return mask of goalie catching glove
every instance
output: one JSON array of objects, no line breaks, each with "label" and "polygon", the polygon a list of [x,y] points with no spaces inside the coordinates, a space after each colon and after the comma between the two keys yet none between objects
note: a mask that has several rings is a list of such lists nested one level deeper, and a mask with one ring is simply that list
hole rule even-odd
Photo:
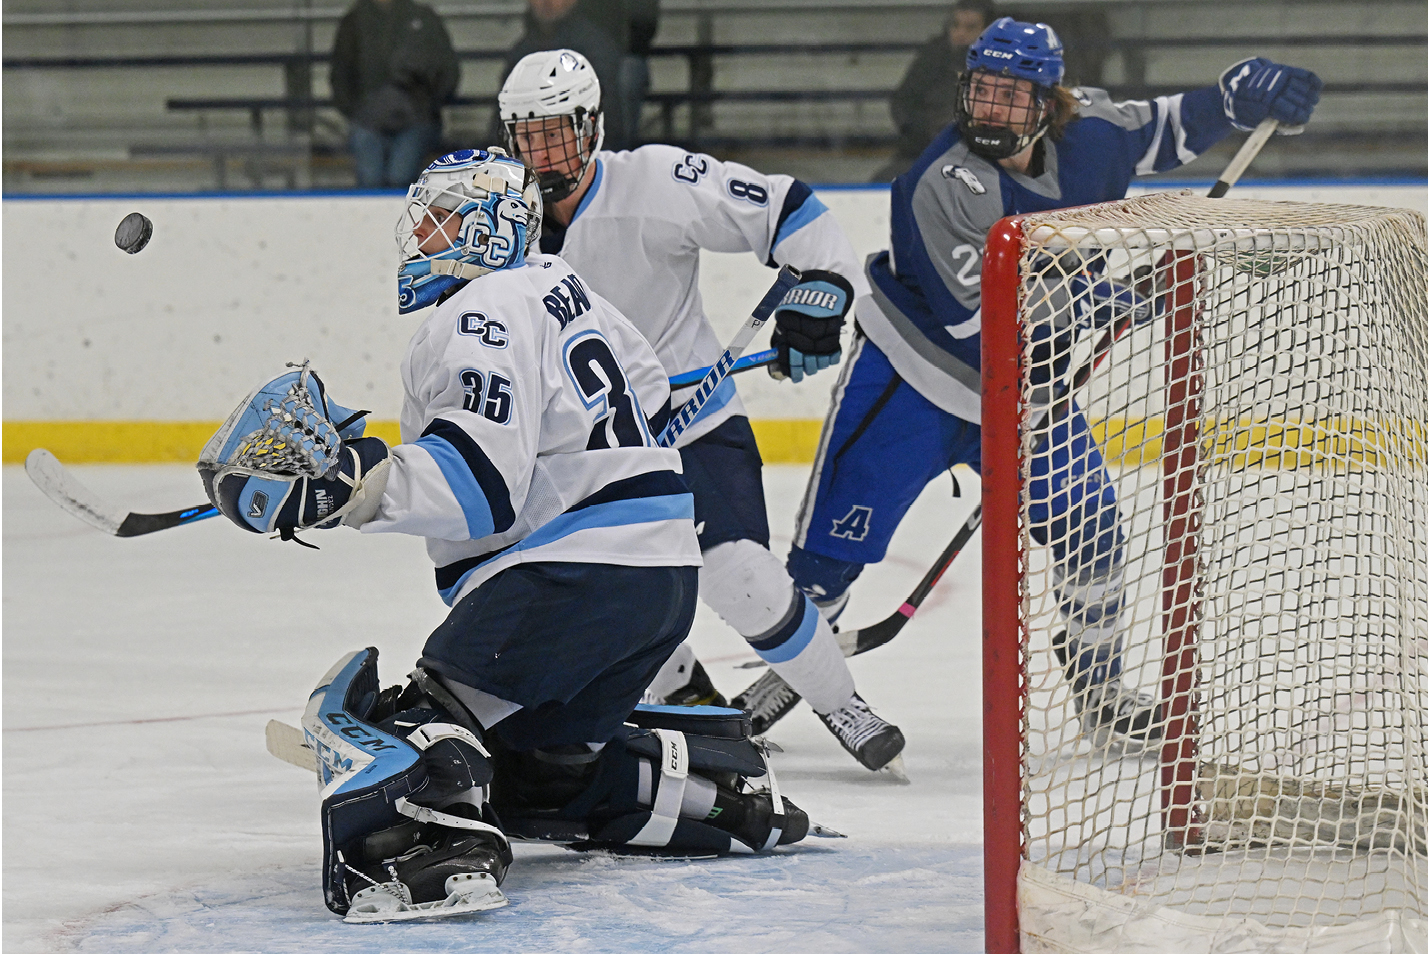
[{"label": "goalie catching glove", "polygon": [[285,373],[259,386],[239,405],[204,447],[197,466],[211,503],[232,522],[250,532],[277,533],[287,541],[299,530],[332,528],[343,522],[355,527],[372,518],[386,481],[390,463],[388,446],[380,439],[362,437],[365,412],[353,412],[329,400],[321,381],[305,362],[297,371]]},{"label": "goalie catching glove", "polygon": [[801,281],[793,287],[774,311],[776,326],[770,344],[779,351],[777,361],[769,367],[770,376],[779,380],[790,377],[796,384],[804,377],[838,363],[841,353],[840,335],[853,299],[853,291],[849,282],[837,273],[819,270],[802,271]]}]

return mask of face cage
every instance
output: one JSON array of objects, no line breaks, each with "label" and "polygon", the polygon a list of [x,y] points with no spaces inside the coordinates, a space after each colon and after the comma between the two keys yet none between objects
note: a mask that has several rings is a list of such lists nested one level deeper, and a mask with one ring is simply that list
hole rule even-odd
[{"label": "face cage", "polygon": [[433,236],[440,234],[444,225],[454,216],[464,216],[476,212],[479,201],[458,191],[455,183],[450,183],[438,191],[418,183],[409,187],[406,205],[396,227],[395,236],[403,261],[449,257],[452,251],[462,252],[461,234],[467,224],[463,221],[444,247],[431,252],[424,252],[419,248],[423,242],[416,233],[417,226],[427,217],[436,227]]},{"label": "face cage", "polygon": [[[1052,112],[1050,106],[1051,88],[1039,85],[1030,80],[979,70],[961,72],[959,78],[955,120],[971,151],[993,161],[1009,158],[1023,151],[1044,134],[1051,124]],[[1014,92],[1027,87],[1019,84],[1029,85],[1033,100],[1031,107],[1009,106],[1010,116],[1006,124],[982,123],[975,118],[974,105],[994,106],[994,96],[1004,91]],[[973,86],[977,87],[978,97],[973,99]],[[973,83],[974,77],[980,78],[982,83]]]},{"label": "face cage", "polygon": [[[584,178],[599,147],[601,138],[600,111],[587,112],[578,108],[574,115],[557,116],[507,121],[503,123],[503,131],[507,146],[512,156],[522,161],[536,173],[543,201],[547,203],[561,201],[573,193]],[[574,132],[573,137],[562,136],[562,143],[554,149],[546,149],[547,165],[551,167],[568,166],[573,170],[565,173],[556,168],[538,169],[522,151],[517,140],[517,126],[523,124],[526,132],[540,132],[548,137],[557,133]],[[581,143],[588,144],[588,149],[582,149]]]}]

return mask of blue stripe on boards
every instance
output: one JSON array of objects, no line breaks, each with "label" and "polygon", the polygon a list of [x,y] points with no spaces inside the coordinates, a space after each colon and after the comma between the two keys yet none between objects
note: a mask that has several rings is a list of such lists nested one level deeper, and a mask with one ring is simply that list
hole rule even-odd
[{"label": "blue stripe on boards", "polygon": [[761,658],[770,663],[779,663],[786,662],[796,657],[811,641],[815,633],[819,617],[818,611],[809,598],[805,596],[803,600],[803,610],[801,614],[795,614],[790,623],[764,639],[749,644]]},{"label": "blue stripe on boards", "polygon": [[429,451],[436,460],[466,514],[471,540],[510,529],[515,519],[508,489],[501,474],[473,438],[457,425],[444,419],[436,418],[416,443]]}]

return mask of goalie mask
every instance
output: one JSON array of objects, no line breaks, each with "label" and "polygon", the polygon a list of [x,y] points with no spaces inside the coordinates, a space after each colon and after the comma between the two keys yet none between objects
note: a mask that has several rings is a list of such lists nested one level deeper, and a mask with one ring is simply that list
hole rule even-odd
[{"label": "goalie mask", "polygon": [[586,177],[603,142],[603,118],[600,83],[590,62],[577,51],[565,49],[528,54],[515,65],[499,92],[498,105],[504,137],[511,154],[529,165],[539,177],[541,195],[546,202],[557,202],[571,195]]},{"label": "goalie mask", "polygon": [[966,71],[960,75],[954,118],[971,152],[994,161],[1017,155],[1035,142],[1049,128],[1053,118],[1052,91],[1065,75],[1061,41],[1048,25],[1024,23],[1005,16],[988,27],[968,49]]},{"label": "goalie mask", "polygon": [[445,155],[430,165],[408,191],[406,207],[397,225],[395,236],[403,258],[398,275],[399,311],[404,314],[436,303],[442,294],[463,282],[493,271],[520,266],[539,233],[542,205],[534,174],[499,148],[488,150],[463,150]]}]

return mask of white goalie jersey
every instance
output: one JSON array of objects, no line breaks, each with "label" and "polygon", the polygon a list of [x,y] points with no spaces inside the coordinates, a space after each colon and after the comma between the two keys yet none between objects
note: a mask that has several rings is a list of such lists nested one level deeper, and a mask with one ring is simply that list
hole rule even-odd
[{"label": "white goalie jersey", "polygon": [[[548,216],[543,225],[542,251],[559,254],[634,324],[654,348],[666,372],[671,376],[715,363],[725,346],[707,320],[699,289],[699,251],[751,252],[768,265],[833,271],[848,279],[859,297],[869,290],[861,263],[828,208],[801,181],[785,175],[766,175],[748,167],[665,145],[648,145],[632,151],[599,152],[590,187],[564,232]],[[677,444],[688,444],[732,415],[744,413],[731,378],[727,378]],[[692,389],[675,394],[676,407],[692,394]]]},{"label": "white goalie jersey", "polygon": [[405,396],[401,419],[402,443],[392,450],[393,466],[374,518],[360,527],[363,532],[402,532],[426,537],[442,597],[449,605],[501,570],[523,561],[585,562],[640,566],[700,565],[691,498],[682,481],[679,452],[658,447],[656,440],[668,415],[668,378],[651,348],[634,327],[557,256],[533,255],[523,267],[494,272],[470,282],[429,314],[409,344],[402,369]]}]

